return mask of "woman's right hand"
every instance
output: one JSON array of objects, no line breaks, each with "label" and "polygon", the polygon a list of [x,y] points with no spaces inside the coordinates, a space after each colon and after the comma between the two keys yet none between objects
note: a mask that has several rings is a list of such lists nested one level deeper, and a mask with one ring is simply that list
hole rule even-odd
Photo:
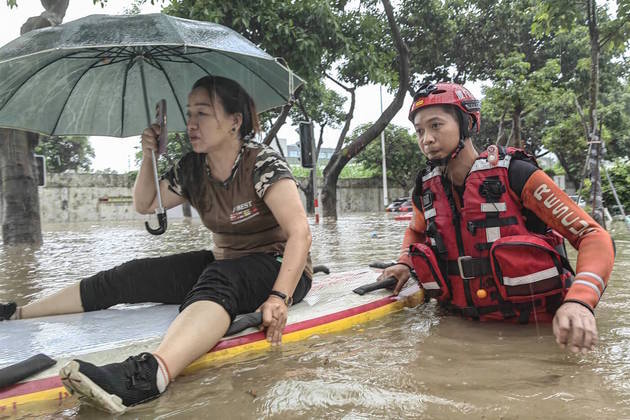
[{"label": "woman's right hand", "polygon": [[404,286],[410,277],[411,273],[410,269],[407,265],[403,264],[395,264],[383,270],[381,274],[377,279],[377,281],[381,281],[386,279],[390,277],[395,277],[397,281],[396,285],[393,292],[394,295],[398,295],[403,286]]},{"label": "woman's right hand", "polygon": [[150,157],[152,151],[157,152],[158,148],[157,140],[161,130],[159,124],[153,124],[144,130],[141,136],[141,144],[143,155],[143,157]]}]

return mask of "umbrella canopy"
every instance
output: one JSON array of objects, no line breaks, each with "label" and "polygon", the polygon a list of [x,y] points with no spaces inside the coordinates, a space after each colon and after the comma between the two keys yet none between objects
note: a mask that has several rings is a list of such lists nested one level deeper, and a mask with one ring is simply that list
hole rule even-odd
[{"label": "umbrella canopy", "polygon": [[293,92],[303,81],[272,57],[229,28],[216,24],[183,19],[161,14],[126,16],[93,15],[57,26],[30,32],[0,48],[0,126],[42,133],[48,135],[96,135],[124,137],[140,134],[154,114],[155,102],[165,98],[169,106],[168,131],[185,131],[185,111],[187,96],[194,82],[205,75],[223,76],[237,81],[253,98],[259,112],[286,104]]}]

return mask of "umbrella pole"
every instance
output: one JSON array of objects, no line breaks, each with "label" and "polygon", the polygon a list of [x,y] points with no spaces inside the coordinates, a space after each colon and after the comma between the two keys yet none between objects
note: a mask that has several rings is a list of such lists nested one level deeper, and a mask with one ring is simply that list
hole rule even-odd
[{"label": "umbrella pole", "polygon": [[[166,230],[167,220],[165,209],[163,207],[159,183],[156,154],[153,149],[151,153],[152,158],[152,162],[158,205],[156,212],[159,224],[159,227],[154,229],[150,227],[148,222],[145,222],[145,226],[148,232],[155,235],[163,234]],[[147,125],[151,126],[152,121],[150,116],[147,90],[144,72],[144,57],[140,55],[137,57],[139,62],[142,88],[147,121]]]}]

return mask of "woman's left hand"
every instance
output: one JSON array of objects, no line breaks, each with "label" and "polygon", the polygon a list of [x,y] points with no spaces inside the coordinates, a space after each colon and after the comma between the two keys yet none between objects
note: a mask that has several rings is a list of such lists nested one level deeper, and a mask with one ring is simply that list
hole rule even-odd
[{"label": "woman's left hand", "polygon": [[262,313],[262,328],[266,330],[266,335],[267,341],[270,341],[272,345],[279,345],[282,341],[282,332],[287,322],[288,308],[286,304],[279,298],[273,295],[268,297],[266,301],[261,305],[259,309]]}]

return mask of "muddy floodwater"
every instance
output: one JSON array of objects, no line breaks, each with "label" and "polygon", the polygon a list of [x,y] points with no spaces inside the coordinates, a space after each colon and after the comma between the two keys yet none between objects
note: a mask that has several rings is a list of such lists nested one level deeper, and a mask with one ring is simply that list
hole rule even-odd
[{"label": "muddy floodwater", "polygon": [[[508,325],[470,321],[442,314],[434,303],[420,305],[340,333],[316,336],[299,343],[284,344],[281,349],[239,356],[192,375],[179,378],[161,398],[121,417],[126,418],[188,418],[246,419],[263,418],[388,419],[409,418],[438,419],[460,418],[483,419],[630,419],[630,235],[619,225],[614,233],[617,249],[615,268],[608,287],[596,312],[601,343],[588,355],[569,355],[555,345],[550,325]],[[198,222],[172,221],[165,236],[151,237],[138,222],[61,225],[45,226],[44,245],[37,249],[0,247],[0,301],[15,300],[22,304],[48,294],[97,271],[111,267],[132,258],[149,257],[212,247],[209,233]],[[334,271],[352,270],[374,261],[395,259],[405,225],[386,214],[351,214],[335,222],[311,223],[314,239],[312,253],[314,264],[327,264]],[[25,418],[107,418],[104,414],[71,398],[57,404],[32,404],[13,414],[0,411],[0,418],[15,415]]]}]

